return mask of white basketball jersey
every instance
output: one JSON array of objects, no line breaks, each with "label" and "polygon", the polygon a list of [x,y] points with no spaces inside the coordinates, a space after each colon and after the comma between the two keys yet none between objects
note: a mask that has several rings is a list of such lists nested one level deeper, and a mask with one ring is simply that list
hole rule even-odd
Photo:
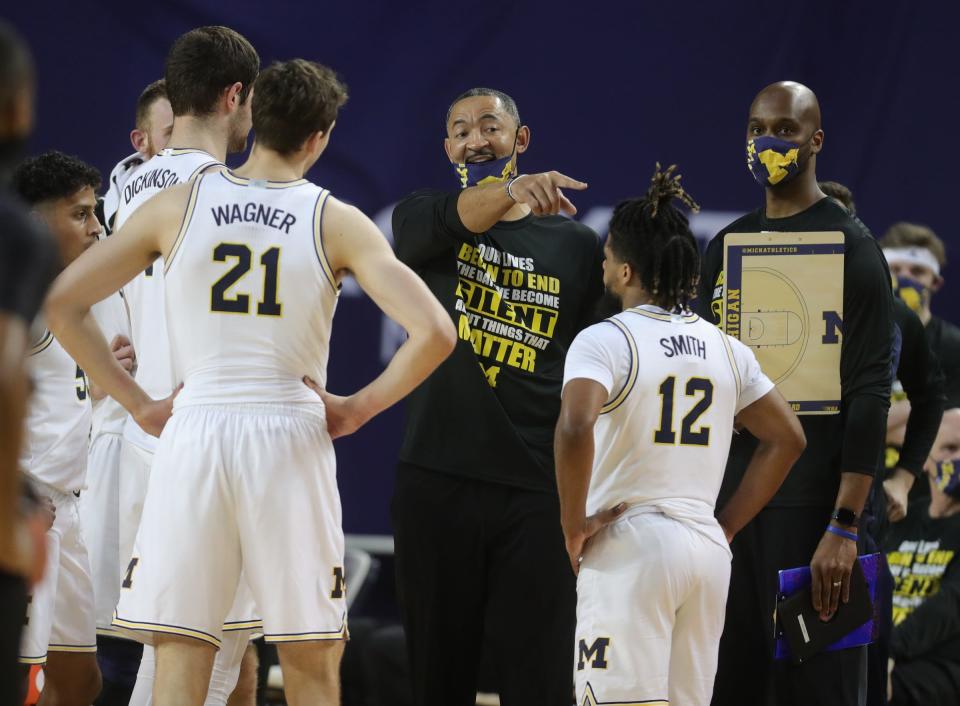
[{"label": "white basketball jersey", "polygon": [[87,453],[92,414],[87,381],[84,373],[49,331],[45,331],[43,336],[28,353],[27,368],[34,386],[28,405],[24,442],[20,457],[20,464],[28,476],[66,493],[79,491],[84,485],[87,461]]},{"label": "white basketball jersey", "polygon": [[324,387],[331,327],[339,289],[324,252],[322,237],[322,214],[329,192],[303,179],[291,182],[274,182],[246,179],[225,171],[203,175],[195,183],[183,225],[168,258],[166,295],[167,317],[175,378],[185,383],[175,402],[175,409],[185,405],[262,402],[317,403],[320,398],[301,382],[305,374]]},{"label": "white basketball jersey", "polygon": [[[111,343],[115,336],[122,335],[129,339],[131,335],[127,307],[120,291],[93,305],[91,311],[108,343]],[[92,400],[92,419],[91,442],[100,435],[105,433],[122,434],[127,416],[126,410],[111,397],[107,396],[99,400]]]},{"label": "white basketball jersey", "polygon": [[[132,340],[138,360],[137,383],[154,399],[161,399],[170,395],[176,384],[172,375],[164,305],[163,258],[158,258],[150,267],[123,288],[130,313]],[[164,189],[178,184],[190,182],[206,170],[223,164],[203,150],[166,148],[137,168],[124,183],[114,228],[116,232],[138,207]],[[125,438],[152,453],[156,445],[156,439],[145,432],[129,417],[124,430]]]},{"label": "white basketball jersey", "polygon": [[724,474],[736,413],[769,392],[774,385],[764,376],[751,350],[694,314],[672,314],[652,305],[631,308],[579,333],[566,357],[564,384],[575,378],[588,378],[602,384],[610,395],[595,425],[595,458],[587,504],[588,515],[623,503],[654,506],[669,516],[695,524],[726,547],[726,542],[714,518],[714,508]]}]

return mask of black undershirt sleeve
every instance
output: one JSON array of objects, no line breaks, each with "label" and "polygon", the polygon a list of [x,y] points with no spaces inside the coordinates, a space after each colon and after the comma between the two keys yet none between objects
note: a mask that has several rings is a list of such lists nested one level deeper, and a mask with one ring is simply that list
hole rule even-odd
[{"label": "black undershirt sleeve", "polygon": [[416,192],[398,204],[393,212],[392,223],[396,254],[401,261],[414,269],[448,251],[459,242],[474,242],[477,234],[472,233],[464,226],[457,210],[458,194],[448,194],[436,191],[427,190]]},{"label": "black undershirt sleeve", "polygon": [[873,240],[858,241],[845,261],[844,285],[843,341],[840,367],[842,395],[842,412],[844,420],[841,462],[841,471],[874,475],[884,446],[891,385],[891,352],[893,336],[892,295],[889,272],[879,248]]},{"label": "black undershirt sleeve", "polygon": [[710,242],[701,259],[701,266],[700,279],[698,285],[698,295],[693,305],[694,311],[702,318],[715,324],[720,323],[712,310],[713,295],[719,270],[722,265],[722,237],[718,236]]},{"label": "black undershirt sleeve", "polygon": [[939,362],[930,347],[925,335],[922,322],[905,304],[896,299],[896,318],[902,334],[902,350],[897,375],[910,402],[910,410],[898,465],[920,478],[925,463],[938,431],[944,407],[944,377]]}]

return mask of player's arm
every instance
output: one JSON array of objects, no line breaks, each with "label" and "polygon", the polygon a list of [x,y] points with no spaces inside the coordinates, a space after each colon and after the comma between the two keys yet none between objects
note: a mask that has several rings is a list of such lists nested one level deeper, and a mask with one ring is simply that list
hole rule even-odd
[{"label": "player's arm", "polygon": [[589,539],[623,512],[627,507],[622,503],[588,517],[585,512],[594,459],[594,427],[600,412],[609,395],[607,389],[597,381],[586,378],[574,378],[563,387],[561,410],[555,432],[554,445],[556,473],[561,512],[561,523],[573,573],[578,574],[580,558]]},{"label": "player's arm", "polygon": [[594,460],[594,428],[603,407],[615,389],[622,389],[636,364],[626,344],[626,332],[610,320],[587,328],[576,336],[567,353],[564,366],[564,381],[561,398],[561,408],[554,436],[555,465],[561,511],[561,522],[568,554],[574,573],[578,573],[580,560],[589,539],[623,512],[627,506],[622,503],[588,517],[586,513],[588,494]]},{"label": "player's arm", "polygon": [[742,409],[737,416],[737,423],[746,428],[759,442],[736,491],[718,514],[718,519],[729,541],[768,503],[782,484],[793,465],[802,453],[807,443],[801,424],[789,405],[775,387],[759,399]]},{"label": "player's arm", "polygon": [[142,390],[113,353],[91,311],[93,305],[117,291],[171,247],[180,227],[192,186],[188,184],[171,188],[154,197],[140,207],[114,235],[90,248],[60,274],[49,293],[45,309],[48,326],[69,354],[96,384],[123,406],[146,431],[158,436],[169,415],[170,400],[154,401]]},{"label": "player's arm", "polygon": [[325,207],[323,223],[323,237],[332,269],[340,275],[351,273],[365,292],[384,313],[406,330],[408,338],[395,354],[387,367],[376,379],[356,393],[347,397],[324,394],[329,428],[333,437],[351,433],[375,416],[401,399],[422,382],[452,352],[457,340],[457,334],[450,317],[418,276],[396,258],[385,238],[373,222],[357,209],[329,197]]}]

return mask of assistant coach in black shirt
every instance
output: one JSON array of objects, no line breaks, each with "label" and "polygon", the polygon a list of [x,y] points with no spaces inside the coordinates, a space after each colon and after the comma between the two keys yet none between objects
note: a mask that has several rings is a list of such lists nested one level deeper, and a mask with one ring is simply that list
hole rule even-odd
[{"label": "assistant coach in black shirt", "polygon": [[602,251],[598,237],[589,228],[555,214],[576,212],[561,189],[584,189],[587,185],[554,172],[517,176],[517,158],[530,144],[530,130],[521,123],[515,102],[500,91],[474,88],[455,99],[447,113],[445,146],[459,190],[416,192],[398,205],[392,217],[397,256],[419,273],[456,322],[460,340],[453,354],[410,397],[393,507],[398,588],[410,655],[415,702],[422,706],[464,706],[475,703],[478,661],[485,641],[494,663],[502,705],[569,705],[572,695],[576,583],[565,552],[556,493],[552,441],[559,410],[564,356],[573,337],[590,319],[602,291]]},{"label": "assistant coach in black shirt", "polygon": [[[798,666],[773,660],[774,614],[778,570],[809,564],[812,568],[814,605],[826,619],[848,592],[849,573],[857,554],[856,530],[884,444],[885,424],[890,392],[893,330],[890,276],[881,252],[865,226],[817,188],[816,157],[824,144],[816,95],[800,84],[785,82],[765,87],[751,105],[746,137],[781,155],[779,168],[767,167],[754,158],[750,169],[765,188],[765,206],[728,226],[710,243],[703,261],[698,313],[717,322],[723,294],[723,249],[725,233],[842,231],[845,235],[842,340],[840,361],[841,409],[838,415],[801,417],[808,444],[805,451],[770,504],[732,543],[733,565],[726,620],[713,703],[717,705],[767,704],[812,706],[857,704],[865,673],[865,650],[857,649],[823,653]],[[757,442],[748,433],[741,433],[733,441],[723,489],[735,487]]]}]

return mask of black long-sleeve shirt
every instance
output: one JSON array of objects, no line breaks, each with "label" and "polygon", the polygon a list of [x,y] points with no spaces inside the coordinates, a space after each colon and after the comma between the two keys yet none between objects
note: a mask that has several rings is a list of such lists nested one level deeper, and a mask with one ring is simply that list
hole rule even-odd
[{"label": "black long-sleeve shirt", "polygon": [[[875,475],[884,446],[892,373],[892,345],[894,337],[891,280],[884,257],[866,226],[829,198],[824,198],[801,213],[785,218],[767,218],[763,208],[748,214],[728,226],[711,241],[702,260],[700,290],[696,306],[700,316],[719,324],[725,235],[729,233],[842,231],[845,237],[842,339],[840,360],[841,408],[839,415],[802,416],[801,421],[807,440],[806,449],[771,502],[771,506],[810,506],[833,507],[839,486],[841,471]],[[737,486],[756,446],[756,439],[744,431],[734,438],[718,505],[725,501]]]},{"label": "black long-sleeve shirt", "polygon": [[922,323],[917,315],[898,298],[894,298],[893,314],[895,323],[900,332],[901,347],[896,376],[908,398],[911,406],[897,465],[909,471],[918,478],[923,475],[923,468],[938,431],[944,407],[944,376],[936,356],[931,349]]},{"label": "black long-sleeve shirt", "polygon": [[561,217],[527,217],[514,221],[499,221],[484,234],[473,234],[463,224],[456,208],[459,195],[427,190],[414,193],[397,206],[392,217],[397,256],[419,274],[456,323],[460,339],[452,355],[408,397],[408,419],[399,459],[425,468],[515,486],[555,493],[553,434],[559,412],[564,358],[572,339],[590,320],[602,292],[602,250],[598,236],[587,227]]},{"label": "black long-sleeve shirt", "polygon": [[937,356],[943,369],[945,379],[946,409],[960,407],[960,328],[934,315],[928,322],[925,328],[926,335],[931,347]]},{"label": "black long-sleeve shirt", "polygon": [[893,603],[894,628],[891,637],[890,652],[896,663],[895,676],[897,687],[916,697],[925,696],[916,703],[945,704],[960,704],[960,561],[956,556],[960,549],[960,515],[931,519],[928,500],[911,503],[906,519],[891,526],[885,549],[895,584]]}]

